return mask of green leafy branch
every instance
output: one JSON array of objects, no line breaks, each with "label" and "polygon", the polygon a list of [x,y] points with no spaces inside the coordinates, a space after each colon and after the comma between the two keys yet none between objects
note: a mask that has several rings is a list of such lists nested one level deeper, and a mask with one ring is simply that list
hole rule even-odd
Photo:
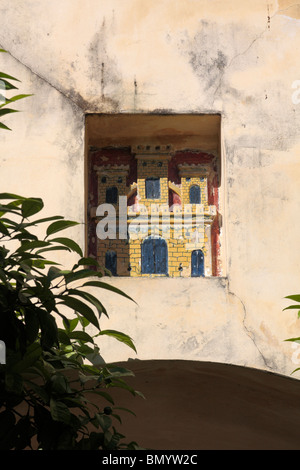
[{"label": "green leafy branch", "polygon": [[[80,246],[73,240],[67,237],[58,236],[61,231],[75,227],[78,223],[59,216],[35,218],[45,205],[40,198],[25,198],[16,194],[0,193],[0,288],[0,339],[5,342],[7,349],[7,365],[0,365],[0,450],[32,448],[33,437],[37,441],[39,449],[108,449],[121,448],[124,436],[114,429],[113,418],[121,423],[120,407],[115,406],[113,396],[108,390],[117,387],[139,396],[143,395],[127,384],[126,378],[133,373],[125,368],[106,364],[101,356],[98,341],[105,335],[123,343],[136,352],[132,339],[123,332],[109,329],[101,330],[100,325],[101,315],[109,315],[95,291],[104,289],[133,301],[129,296],[102,279],[103,271],[94,258],[84,257]],[[71,269],[62,269],[58,263],[45,257],[49,253],[64,250],[78,254],[79,258]],[[48,222],[44,238],[39,238],[31,229]],[[97,406],[90,398],[93,394],[110,405]],[[20,403],[27,408],[23,415],[18,411]],[[95,335],[88,334],[91,325],[98,331]],[[125,448],[137,448],[137,443],[128,443]],[[56,322],[61,318],[61,326]]]},{"label": "green leafy branch", "polygon": [[[294,295],[290,295],[285,297],[285,298],[293,301],[296,302],[296,303],[284,308],[283,311],[288,310],[298,310],[297,314],[298,320],[300,317],[300,295],[298,294]],[[285,341],[300,343],[300,337],[294,337],[292,338],[286,339]],[[293,370],[292,374],[300,370],[300,368],[295,368],[297,369]]]},{"label": "green leafy branch", "polygon": [[[18,90],[17,86],[10,82],[21,82],[16,78],[0,71],[0,118],[6,115],[13,113],[18,112],[18,110],[8,107],[8,105],[26,97],[31,96],[30,94],[18,94],[10,98],[6,98],[6,92],[13,90]],[[12,130],[2,122],[0,122],[0,129]],[[0,52],[4,53],[7,52],[3,49],[0,49]]]}]

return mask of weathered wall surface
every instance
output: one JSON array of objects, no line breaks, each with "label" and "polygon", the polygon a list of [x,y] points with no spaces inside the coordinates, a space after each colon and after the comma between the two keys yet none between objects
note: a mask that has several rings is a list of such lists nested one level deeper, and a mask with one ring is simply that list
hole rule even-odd
[{"label": "weathered wall surface", "polygon": [[[0,45],[9,52],[0,58],[2,70],[23,80],[20,91],[35,94],[18,105],[24,111],[5,120],[14,128],[12,133],[1,132],[1,190],[44,197],[47,214],[59,214],[84,222],[86,214],[84,176],[84,115],[89,112],[110,113],[221,113],[223,178],[221,192],[224,210],[226,277],[221,279],[114,279],[110,282],[123,289],[136,300],[137,306],[115,296],[102,294],[111,319],[104,326],[126,331],[135,341],[140,359],[172,358],[226,362],[264,368],[288,374],[297,366],[297,352],[283,339],[298,335],[299,327],[294,314],[281,312],[287,304],[282,297],[298,292],[300,257],[298,246],[300,223],[298,218],[300,199],[298,185],[300,174],[299,105],[292,97],[295,90],[292,85],[299,77],[297,52],[300,42],[300,22],[299,7],[291,1],[231,0],[113,0],[101,1],[58,0],[41,2],[37,0],[12,0],[0,4]],[[108,341],[102,353],[109,360],[126,359],[132,355],[125,346]],[[84,246],[84,228],[69,232]]]}]

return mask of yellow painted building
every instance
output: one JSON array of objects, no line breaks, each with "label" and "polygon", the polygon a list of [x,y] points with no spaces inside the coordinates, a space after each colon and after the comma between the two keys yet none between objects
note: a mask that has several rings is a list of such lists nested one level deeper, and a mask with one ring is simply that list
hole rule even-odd
[{"label": "yellow painted building", "polygon": [[[183,158],[176,166],[179,184],[174,183],[170,176],[169,165],[175,153],[171,145],[136,145],[130,149],[136,161],[136,179],[128,187],[125,182],[129,172],[129,165],[110,163],[103,166],[96,166],[98,186],[98,201],[99,205],[111,204],[115,210],[108,216],[103,212],[100,222],[104,228],[104,221],[115,226],[113,236],[104,230],[98,238],[97,256],[100,263],[116,276],[154,276],[185,277],[212,276],[212,257],[211,227],[216,215],[216,206],[208,203],[208,179],[212,180],[215,175],[211,163],[186,163]],[[127,237],[122,237],[120,224],[125,222],[124,215],[120,216],[120,211],[126,209]],[[119,207],[120,196],[126,196],[127,206]]]}]

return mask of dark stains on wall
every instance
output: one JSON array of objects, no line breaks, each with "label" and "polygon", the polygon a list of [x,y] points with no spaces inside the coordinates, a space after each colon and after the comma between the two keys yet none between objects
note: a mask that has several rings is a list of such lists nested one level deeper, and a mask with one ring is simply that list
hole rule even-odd
[{"label": "dark stains on wall", "polygon": [[134,81],[134,102],[133,107],[135,111],[137,108],[137,104],[138,90],[138,86],[137,81],[135,76]]},{"label": "dark stains on wall", "polygon": [[107,50],[107,38],[111,31],[107,24],[106,19],[104,17],[101,27],[94,35],[89,45],[88,51],[89,67],[87,80],[88,79],[90,83],[90,91],[92,98],[93,107],[97,106],[106,105],[110,107],[112,111],[116,112],[118,109],[118,104],[115,98],[122,83],[121,74],[116,62],[109,54]]},{"label": "dark stains on wall", "polygon": [[[266,52],[271,40],[270,16],[268,13],[267,24],[261,31],[255,23],[251,28],[242,24],[232,23],[225,25],[200,20],[198,32],[192,36],[185,31],[177,42],[178,51],[186,58],[199,82],[201,106],[205,108],[209,106],[213,109],[217,100],[222,103],[223,110],[221,114],[235,124],[237,130],[231,138],[231,142],[238,146],[245,147],[257,147],[287,151],[294,143],[297,125],[296,114],[300,112],[300,106],[295,110],[292,105],[291,92],[289,83],[284,86],[277,78],[277,84],[271,74],[262,74],[262,68],[258,66],[258,57],[262,65],[267,59]],[[242,83],[236,88],[231,83],[231,74],[237,71],[242,72],[247,69],[253,76],[253,81],[248,88]],[[290,12],[290,8],[285,11]]]},{"label": "dark stains on wall", "polygon": [[200,23],[199,30],[193,37],[184,37],[178,45],[179,51],[186,56],[193,70],[203,85],[204,90],[214,89],[222,76],[226,67],[228,64],[228,58],[224,51],[225,33],[228,37],[228,33],[222,32],[216,24],[202,20]]},{"label": "dark stains on wall", "polygon": [[85,111],[89,110],[90,104],[86,99],[82,97],[80,93],[73,88],[71,88],[65,92],[66,96],[72,101],[70,102],[76,103],[76,104],[81,110],[85,112]]},{"label": "dark stains on wall", "polygon": [[105,65],[104,62],[102,62],[101,67],[101,95],[102,99],[105,97],[104,92],[105,85],[104,84],[105,80],[104,82]]},{"label": "dark stains on wall", "polygon": [[196,74],[200,76],[204,73],[206,74],[206,81],[205,90],[207,90],[214,86],[217,81],[219,77],[223,72],[227,64],[227,58],[221,50],[216,51],[213,57],[209,54],[207,50],[203,51],[199,51],[195,50],[190,52],[190,63]]}]

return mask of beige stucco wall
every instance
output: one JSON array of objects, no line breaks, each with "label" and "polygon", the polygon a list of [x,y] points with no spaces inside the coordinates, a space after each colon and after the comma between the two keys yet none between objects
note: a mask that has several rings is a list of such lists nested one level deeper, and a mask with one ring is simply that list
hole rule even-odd
[{"label": "beige stucco wall", "polygon": [[[0,56],[0,69],[21,79],[20,92],[35,94],[17,105],[23,112],[7,118],[5,122],[13,128],[12,132],[1,132],[0,165],[0,190],[42,197],[45,202],[45,215],[60,214],[84,223],[86,219],[85,194],[85,142],[84,115],[89,112],[110,113],[221,113],[223,178],[221,193],[224,220],[223,233],[223,251],[225,258],[225,277],[220,279],[114,279],[110,281],[133,297],[137,304],[107,293],[102,294],[111,318],[101,326],[125,331],[134,339],[140,359],[185,359],[214,361],[246,365],[288,374],[298,365],[297,351],[283,339],[298,335],[300,326],[294,313],[281,312],[287,304],[283,297],[298,292],[300,259],[298,244],[300,225],[298,218],[300,198],[298,187],[300,142],[298,137],[300,104],[293,102],[293,83],[300,78],[297,52],[300,42],[300,10],[292,1],[258,0],[89,0],[85,2],[77,0],[12,0],[0,3],[0,45],[9,52]],[[123,345],[107,339],[101,343],[103,356],[110,361],[137,357]],[[68,232],[84,247],[85,233],[83,225]],[[60,258],[66,265],[71,258]]]}]

